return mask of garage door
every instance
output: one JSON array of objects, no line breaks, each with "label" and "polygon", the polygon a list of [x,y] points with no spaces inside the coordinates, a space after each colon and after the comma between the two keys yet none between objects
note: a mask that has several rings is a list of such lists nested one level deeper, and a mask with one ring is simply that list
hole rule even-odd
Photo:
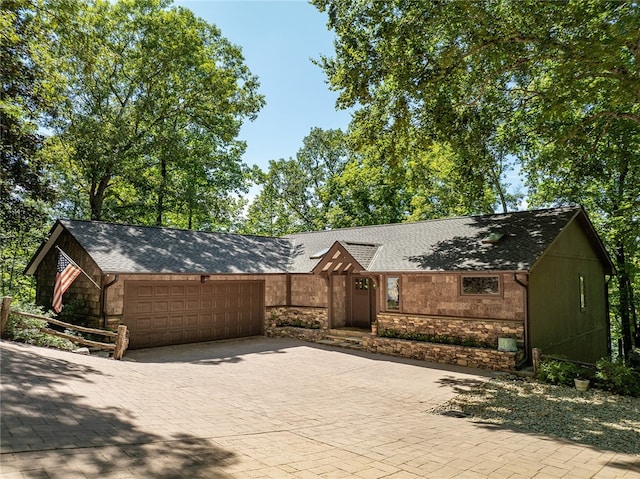
[{"label": "garage door", "polygon": [[124,314],[123,322],[130,330],[130,349],[235,338],[259,335],[263,333],[264,283],[253,281],[198,282],[184,281],[125,281]]}]

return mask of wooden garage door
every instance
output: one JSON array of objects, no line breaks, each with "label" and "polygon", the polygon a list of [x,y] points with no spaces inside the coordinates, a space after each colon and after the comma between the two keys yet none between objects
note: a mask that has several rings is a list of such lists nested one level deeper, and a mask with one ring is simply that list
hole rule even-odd
[{"label": "wooden garage door", "polygon": [[248,281],[233,281],[200,283],[191,281],[125,281],[124,322],[130,330],[130,349],[244,337],[258,335],[263,333],[264,289],[264,282]]}]

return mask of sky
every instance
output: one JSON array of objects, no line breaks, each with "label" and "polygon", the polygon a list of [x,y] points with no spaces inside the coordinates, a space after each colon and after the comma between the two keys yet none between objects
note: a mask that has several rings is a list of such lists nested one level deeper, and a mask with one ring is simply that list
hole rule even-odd
[{"label": "sky", "polygon": [[269,160],[293,157],[302,145],[302,141],[314,126],[324,129],[346,129],[350,120],[350,113],[334,108],[338,93],[330,91],[325,75],[320,67],[312,63],[312,59],[319,59],[321,55],[333,56],[333,34],[326,28],[327,16],[305,1],[300,0],[278,1],[249,1],[241,0],[229,1],[207,0],[192,1],[180,0],[173,3],[190,9],[197,16],[218,27],[224,37],[241,48],[248,68],[260,81],[260,93],[265,96],[266,104],[253,122],[247,120],[243,126],[239,138],[247,142],[247,148],[242,160],[249,165],[257,165],[266,171]]}]

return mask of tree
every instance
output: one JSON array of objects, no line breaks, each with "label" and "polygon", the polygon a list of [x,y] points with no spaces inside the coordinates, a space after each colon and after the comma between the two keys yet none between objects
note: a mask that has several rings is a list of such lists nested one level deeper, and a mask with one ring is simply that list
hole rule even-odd
[{"label": "tree", "polygon": [[[637,181],[638,149],[637,138],[640,122],[638,61],[640,57],[640,4],[632,1],[569,1],[547,2],[513,0],[434,2],[403,0],[365,3],[357,0],[316,0],[312,3],[329,15],[329,25],[336,33],[336,57],[320,60],[333,88],[340,92],[338,104],[343,107],[361,107],[351,128],[363,133],[363,141],[393,149],[409,140],[421,152],[434,142],[448,143],[454,152],[459,169],[479,186],[483,176],[500,197],[500,162],[515,157],[527,173],[535,205],[579,200],[598,209],[602,227],[616,229],[604,234],[617,266],[620,295],[618,315],[621,320],[626,351],[631,347],[633,305],[633,279],[625,280],[637,262],[637,250],[627,243],[636,240],[640,197]],[[559,178],[567,188],[550,188]],[[585,183],[581,174],[587,170],[591,183]],[[397,157],[389,153],[389,161],[398,162]],[[615,177],[616,187],[609,183]]]},{"label": "tree", "polygon": [[30,249],[42,239],[48,204],[53,200],[54,194],[47,168],[39,154],[44,138],[39,131],[39,122],[45,114],[54,115],[56,100],[56,75],[49,67],[52,61],[50,52],[55,40],[43,21],[49,11],[55,9],[59,12],[57,21],[61,21],[72,12],[71,5],[61,2],[39,2],[35,0],[7,0],[2,2],[0,13],[0,38],[2,42],[0,50],[0,140],[0,295],[17,294],[21,286],[29,282],[20,277],[29,255]]},{"label": "tree", "polygon": [[240,49],[227,41],[216,27],[197,18],[187,9],[172,6],[166,0],[122,0],[116,3],[103,0],[95,0],[82,5],[82,10],[75,20],[58,31],[61,39],[60,57],[65,60],[63,72],[67,86],[67,98],[60,118],[52,124],[57,136],[51,140],[57,150],[67,153],[60,167],[63,183],[77,183],[87,199],[91,219],[125,220],[140,223],[166,225],[170,216],[173,224],[193,226],[202,223],[215,223],[210,200],[202,200],[212,189],[217,192],[214,196],[222,201],[232,193],[243,189],[245,176],[240,159],[245,145],[236,139],[243,120],[254,118],[265,101],[257,92],[258,82],[244,64]]},{"label": "tree", "polygon": [[245,228],[248,232],[278,236],[292,232],[318,230],[334,226],[329,218],[330,212],[337,195],[336,179],[341,175],[349,157],[346,135],[340,130],[324,130],[314,127],[303,140],[303,145],[297,153],[295,159],[270,160],[268,172],[255,171],[255,177],[262,190],[248,209],[248,215]]}]

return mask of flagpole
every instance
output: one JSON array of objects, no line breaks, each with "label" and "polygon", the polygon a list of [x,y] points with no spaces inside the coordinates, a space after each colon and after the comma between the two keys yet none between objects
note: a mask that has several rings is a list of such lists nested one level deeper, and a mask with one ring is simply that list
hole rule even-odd
[{"label": "flagpole", "polygon": [[86,277],[90,281],[99,289],[101,290],[102,289],[85,271],[75,262],[63,251],[60,247],[56,245],[55,247],[66,259],[80,270]]}]

